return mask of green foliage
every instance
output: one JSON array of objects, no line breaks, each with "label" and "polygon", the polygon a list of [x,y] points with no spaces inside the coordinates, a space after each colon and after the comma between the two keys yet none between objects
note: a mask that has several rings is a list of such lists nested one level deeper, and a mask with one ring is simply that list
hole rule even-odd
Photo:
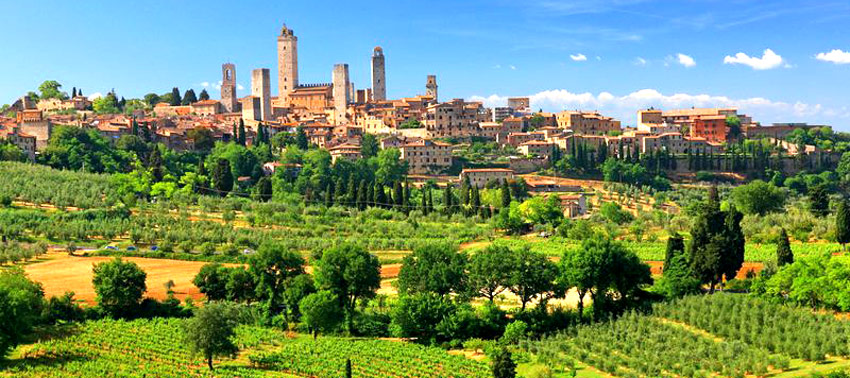
[{"label": "green foliage", "polygon": [[850,274],[850,260],[845,256],[833,256],[827,252],[822,254],[795,259],[793,263],[785,265],[777,272],[765,280],[755,291],[768,297],[810,307],[814,309],[823,308],[844,311],[850,311],[850,294],[847,290],[847,278]]},{"label": "green foliage", "polygon": [[518,297],[521,303],[521,310],[525,310],[528,303],[538,298],[543,306],[548,298],[559,294],[554,286],[554,282],[558,274],[558,267],[544,255],[526,249],[522,249],[514,252],[512,261],[514,267],[511,271],[508,290]]},{"label": "green foliage", "polygon": [[209,369],[213,371],[213,358],[219,356],[234,356],[239,349],[232,339],[235,335],[235,328],[238,324],[239,309],[232,304],[213,302],[197,309],[194,317],[186,321],[184,328],[185,332],[185,339],[193,355],[198,354],[202,355],[207,362]]},{"label": "green foliage", "polygon": [[331,332],[336,329],[344,317],[344,313],[339,305],[339,300],[335,294],[330,291],[324,290],[308,295],[300,301],[299,307],[302,314],[302,321],[313,331],[314,337],[320,332]]},{"label": "green foliage", "polygon": [[351,244],[344,244],[325,251],[316,265],[315,278],[317,287],[323,290],[328,290],[332,292],[338,297],[340,306],[347,314],[349,321],[349,329],[351,329],[353,313],[358,299],[365,300],[373,298],[380,285],[380,263],[377,257],[371,254],[363,247]]},{"label": "green foliage", "polygon": [[755,180],[747,184],[739,186],[733,189],[731,193],[731,201],[745,214],[753,214],[764,215],[770,212],[781,210],[785,204],[786,194],[782,188],[778,188],[773,185],[760,180]]},{"label": "green foliage", "polygon": [[842,245],[842,247],[850,241],[850,204],[845,198],[839,201],[836,211],[836,236],[835,234],[836,241]]},{"label": "green foliage", "polygon": [[456,311],[456,307],[450,298],[442,296],[432,292],[423,292],[401,297],[392,309],[391,318],[391,329],[393,334],[399,337],[407,337],[416,338],[420,342],[428,344],[436,342],[438,337],[438,327],[440,323],[447,319]]},{"label": "green foliage", "polygon": [[367,159],[372,157],[377,156],[380,146],[378,141],[376,137],[372,134],[364,134],[361,140],[361,153],[362,157]]},{"label": "green foliage", "polygon": [[285,283],[292,278],[305,273],[304,267],[305,261],[300,255],[290,250],[278,242],[267,241],[260,246],[255,255],[251,257],[249,271],[254,278],[258,297],[266,302],[269,310],[273,315],[285,310],[281,307]]},{"label": "green foliage", "polygon": [[634,219],[633,215],[627,211],[623,210],[619,204],[612,202],[604,202],[600,208],[600,213],[608,220],[617,224],[624,224],[630,222]]},{"label": "green foliage", "polygon": [[511,352],[506,348],[500,348],[493,358],[492,367],[492,373],[494,378],[514,378],[516,375],[516,364],[513,360]]},{"label": "green foliage", "polygon": [[511,271],[514,267],[514,255],[512,250],[505,246],[490,245],[483,250],[473,254],[470,258],[468,266],[467,281],[468,287],[473,292],[472,295],[486,297],[491,304],[499,294],[506,290],[510,283]]},{"label": "green foliage", "polygon": [[529,333],[527,323],[521,320],[517,320],[510,323],[505,327],[505,331],[500,340],[501,343],[505,345],[516,345],[522,340],[528,337]]},{"label": "green foliage", "polygon": [[689,259],[693,273],[703,283],[709,284],[712,291],[715,285],[722,282],[724,276],[728,279],[734,278],[744,261],[745,249],[745,240],[740,224],[742,216],[734,207],[730,207],[729,211],[721,211],[716,200],[712,199],[700,205],[691,233],[692,239],[689,249]]},{"label": "green foliage", "polygon": [[442,296],[452,293],[461,294],[465,292],[466,267],[468,259],[466,255],[458,252],[455,246],[445,243],[431,243],[414,249],[413,253],[405,257],[398,278],[398,285],[400,293],[407,294],[426,292],[432,292]]},{"label": "green foliage", "polygon": [[62,85],[56,81],[52,80],[48,80],[40,84],[38,89],[40,93],[39,99],[52,99],[65,100],[69,98],[68,94],[61,91]]},{"label": "green foliage", "polygon": [[691,270],[690,265],[685,254],[681,253],[673,255],[669,262],[665,262],[662,278],[655,282],[655,290],[668,298],[678,298],[687,295],[700,293],[701,282],[694,275]]},{"label": "green foliage", "polygon": [[784,228],[782,228],[777,242],[776,259],[778,267],[784,265],[793,263],[794,258],[793,254],[788,237],[787,233]]},{"label": "green foliage", "polygon": [[16,269],[0,270],[0,359],[4,358],[14,346],[20,343],[27,334],[31,332],[32,328],[36,324],[40,317],[43,304],[43,291],[41,285],[28,279],[22,270]]},{"label": "green foliage", "polygon": [[98,173],[109,172],[124,172],[132,159],[131,153],[114,149],[106,139],[99,135],[96,130],[69,126],[56,126],[53,130],[48,145],[42,153],[40,161],[54,168],[63,169],[79,170]]},{"label": "green foliage", "polygon": [[119,257],[111,261],[93,265],[93,284],[97,297],[98,306],[111,316],[116,317],[125,317],[133,315],[138,308],[143,294],[146,290],[146,273],[136,264],[132,262],[124,262]]},{"label": "green foliage", "polygon": [[212,263],[203,266],[194,278],[192,282],[206,297],[207,301],[216,301],[226,299],[228,295],[227,285],[229,280],[229,270],[220,264],[216,263]]}]

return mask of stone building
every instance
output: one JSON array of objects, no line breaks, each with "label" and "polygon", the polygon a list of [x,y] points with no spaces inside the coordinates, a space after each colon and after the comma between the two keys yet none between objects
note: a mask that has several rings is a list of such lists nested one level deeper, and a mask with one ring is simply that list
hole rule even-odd
[{"label": "stone building", "polygon": [[452,160],[451,145],[446,143],[438,142],[427,139],[420,139],[415,141],[401,145],[399,149],[401,153],[400,158],[408,162],[409,173],[413,174],[437,173],[452,166]]},{"label": "stone building", "polygon": [[385,59],[382,48],[379,46],[374,48],[371,62],[372,92],[372,100],[377,102],[386,100],[385,66]]},{"label": "stone building", "polygon": [[482,103],[478,102],[467,102],[462,99],[455,99],[449,102],[429,105],[422,117],[422,122],[425,127],[427,136],[432,138],[449,137],[461,137],[478,136],[480,133],[479,123],[488,121],[490,117]]},{"label": "stone building", "polygon": [[461,183],[468,178],[470,185],[482,188],[489,182],[493,181],[500,182],[513,179],[514,175],[514,170],[503,168],[482,168],[478,169],[463,169],[459,176]]},{"label": "stone building", "polygon": [[597,112],[569,111],[564,111],[557,114],[557,123],[559,128],[572,130],[575,134],[596,135],[604,135],[611,131],[619,131],[621,128],[620,121],[614,119],[610,117],[603,116]]},{"label": "stone building", "polygon": [[236,69],[234,64],[230,63],[226,63],[222,65],[221,101],[220,102],[224,112],[229,113],[238,112],[239,110],[238,99],[236,89],[237,89],[236,80]]},{"label": "stone building", "polygon": [[271,112],[270,73],[269,68],[261,68],[252,70],[252,97],[259,98],[260,104],[260,111],[259,120],[264,121],[268,121],[272,119]]},{"label": "stone building", "polygon": [[289,105],[289,93],[299,86],[298,73],[297,44],[298,40],[293,31],[284,24],[277,39],[278,71],[278,96],[280,101],[285,105]]}]

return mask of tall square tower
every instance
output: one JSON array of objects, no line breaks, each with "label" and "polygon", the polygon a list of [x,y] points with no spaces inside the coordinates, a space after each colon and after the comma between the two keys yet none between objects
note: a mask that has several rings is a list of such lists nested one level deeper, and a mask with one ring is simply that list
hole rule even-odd
[{"label": "tall square tower", "polygon": [[284,23],[280,34],[277,39],[278,67],[278,95],[284,104],[290,104],[289,95],[298,85],[298,70],[297,47],[297,38],[294,34],[293,30],[289,29]]},{"label": "tall square tower", "polygon": [[349,78],[349,68],[348,64],[335,64],[332,75],[333,95],[334,106],[337,124],[347,124],[348,122],[346,114],[347,106],[351,99],[351,86]]},{"label": "tall square tower", "polygon": [[236,92],[236,72],[235,65],[231,63],[226,63],[222,65],[221,103],[226,113],[231,113],[238,110],[237,101],[238,100]]},{"label": "tall square tower", "polygon": [[375,47],[373,51],[372,60],[372,69],[371,73],[372,77],[372,96],[374,101],[386,101],[385,65],[385,58],[381,47]]},{"label": "tall square tower", "polygon": [[271,105],[270,82],[270,70],[267,68],[260,68],[252,71],[252,96],[260,99],[260,112],[262,121],[267,121],[271,120]]}]

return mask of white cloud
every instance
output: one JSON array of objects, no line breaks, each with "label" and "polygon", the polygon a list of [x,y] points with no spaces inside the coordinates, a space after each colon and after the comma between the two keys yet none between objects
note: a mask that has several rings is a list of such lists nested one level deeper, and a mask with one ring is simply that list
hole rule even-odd
[{"label": "white cloud", "polygon": [[[239,84],[237,84],[237,90],[245,90],[245,87],[243,85]],[[219,88],[220,90],[220,86],[219,84]]]},{"label": "white cloud", "polygon": [[516,70],[517,68],[513,65],[509,65],[509,68],[512,70]]},{"label": "white cloud", "polygon": [[500,69],[503,67],[499,64],[497,64],[492,68],[496,69]]},{"label": "white cloud", "polygon": [[88,99],[91,100],[92,100],[99,98],[104,97],[104,95],[103,94],[99,92],[95,92],[95,93],[88,95]]},{"label": "white cloud", "polygon": [[[684,93],[664,94],[655,89],[643,89],[620,96],[604,91],[595,95],[589,92],[575,93],[562,89],[543,91],[529,96],[532,108],[555,112],[567,109],[597,110],[604,114],[620,119],[624,125],[634,125],[636,110],[652,107],[664,109],[678,109],[694,107],[734,107],[764,123],[775,122],[814,122],[818,120],[841,118],[850,119],[850,112],[846,109],[834,109],[826,108],[819,104],[810,104],[801,102],[789,103],[758,97],[735,99],[724,96],[704,94],[690,94]],[[469,100],[483,102],[487,106],[505,106],[508,96],[492,95],[487,97],[473,96]]]},{"label": "white cloud", "polygon": [[600,56],[596,56],[596,60],[599,61],[603,60],[602,59]]},{"label": "white cloud", "polygon": [[680,53],[678,53],[677,56],[678,63],[686,67],[691,68],[689,67],[694,67],[696,64],[695,60],[690,56]]},{"label": "white cloud", "polygon": [[782,57],[774,52],[770,49],[765,49],[761,58],[754,56],[749,56],[741,51],[733,56],[726,56],[724,59],[724,64],[741,64],[749,66],[756,70],[765,70],[780,67],[784,62]]},{"label": "white cloud", "polygon": [[200,84],[202,87],[206,88],[210,86],[210,83],[205,81]]},{"label": "white cloud", "polygon": [[648,63],[649,62],[645,59],[641,57],[637,57],[634,62],[635,65],[640,66],[646,66]]},{"label": "white cloud", "polygon": [[834,49],[827,53],[821,52],[816,55],[816,59],[819,60],[836,64],[850,64],[850,52],[846,52],[842,50],[838,49]]},{"label": "white cloud", "polygon": [[571,60],[576,61],[586,61],[587,59],[587,57],[583,54],[580,53],[575,55],[571,54],[570,55]]}]

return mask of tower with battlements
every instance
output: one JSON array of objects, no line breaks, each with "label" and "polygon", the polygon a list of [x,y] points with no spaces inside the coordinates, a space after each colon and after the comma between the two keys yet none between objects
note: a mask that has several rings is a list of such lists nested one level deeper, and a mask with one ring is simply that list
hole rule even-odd
[{"label": "tower with battlements", "polygon": [[222,65],[221,103],[226,113],[230,113],[238,111],[236,88],[236,72],[235,65],[231,63],[226,63]]},{"label": "tower with battlements", "polygon": [[267,68],[260,68],[252,71],[252,96],[260,99],[260,115],[259,119],[263,121],[267,121],[271,120],[271,110],[270,77],[270,70]]},{"label": "tower with battlements", "polygon": [[278,95],[283,104],[289,104],[289,94],[299,85],[298,78],[297,39],[292,30],[283,25],[281,32],[277,39],[278,67]]},{"label": "tower with battlements", "polygon": [[372,96],[374,101],[386,101],[385,65],[385,58],[381,47],[375,47],[373,51],[371,72],[372,78]]},{"label": "tower with battlements", "polygon": [[347,124],[348,122],[346,115],[347,106],[351,99],[351,86],[349,78],[349,68],[348,64],[335,64],[332,75],[333,97],[336,121],[337,124]]},{"label": "tower with battlements", "polygon": [[426,83],[426,95],[433,97],[434,101],[438,103],[438,88],[436,79],[436,75],[428,75]]}]

